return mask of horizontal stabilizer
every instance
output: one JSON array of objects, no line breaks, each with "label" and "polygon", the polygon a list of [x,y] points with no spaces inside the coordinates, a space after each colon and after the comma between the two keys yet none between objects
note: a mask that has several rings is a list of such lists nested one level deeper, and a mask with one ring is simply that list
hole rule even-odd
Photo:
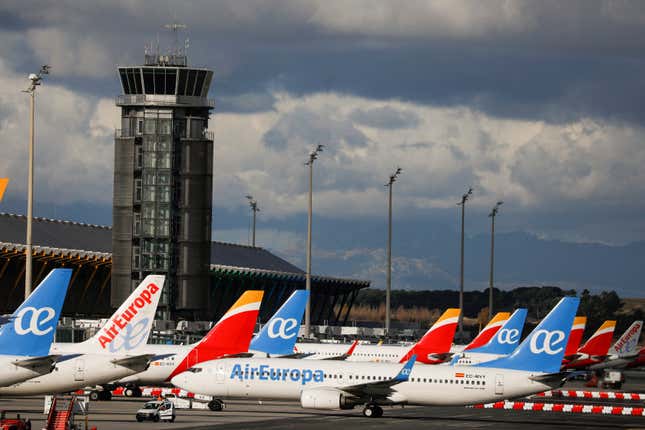
[{"label": "horizontal stabilizer", "polygon": [[110,360],[113,364],[121,366],[128,368],[132,368],[137,369],[141,367],[149,364],[156,356],[155,354],[140,354],[142,355],[127,356],[127,357]]},{"label": "horizontal stabilizer", "polygon": [[37,357],[33,357],[26,359],[14,361],[13,364],[17,366],[30,369],[47,366],[53,366],[57,361],[57,359],[61,356],[57,355],[46,355],[48,356]]}]

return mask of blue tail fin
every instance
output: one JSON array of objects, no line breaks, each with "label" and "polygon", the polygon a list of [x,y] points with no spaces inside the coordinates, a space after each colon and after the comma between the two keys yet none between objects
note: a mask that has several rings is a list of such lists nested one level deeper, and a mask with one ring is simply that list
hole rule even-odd
[{"label": "blue tail fin", "polygon": [[285,355],[293,353],[308,296],[307,290],[296,290],[292,294],[262,329],[253,339],[248,350],[264,352],[268,354]]},{"label": "blue tail fin", "polygon": [[52,343],[72,272],[72,269],[53,269],[16,311],[12,315],[9,322],[0,328],[0,353],[8,355],[43,356],[48,354]]},{"label": "blue tail fin", "polygon": [[490,339],[488,343],[478,348],[473,349],[468,352],[483,353],[503,355],[511,354],[515,350],[519,344],[527,314],[527,309],[523,308],[518,308],[511,316],[495,335]]},{"label": "blue tail fin", "polygon": [[502,358],[479,364],[480,367],[502,368],[549,373],[557,373],[560,369],[568,339],[580,299],[576,297],[564,297],[527,337],[511,355]]}]

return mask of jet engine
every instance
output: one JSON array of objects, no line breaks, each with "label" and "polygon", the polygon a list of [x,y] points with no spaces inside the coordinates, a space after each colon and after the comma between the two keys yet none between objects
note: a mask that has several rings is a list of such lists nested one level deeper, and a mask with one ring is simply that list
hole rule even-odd
[{"label": "jet engine", "polygon": [[321,388],[304,389],[301,394],[301,405],[303,408],[320,409],[353,409],[356,404],[357,404],[352,396],[340,390],[333,388]]}]

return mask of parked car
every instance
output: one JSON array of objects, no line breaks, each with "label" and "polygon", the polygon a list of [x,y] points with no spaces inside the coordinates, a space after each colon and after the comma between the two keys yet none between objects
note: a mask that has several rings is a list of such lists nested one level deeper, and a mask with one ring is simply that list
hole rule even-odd
[{"label": "parked car", "polygon": [[147,420],[156,422],[165,421],[174,422],[176,417],[174,404],[168,400],[165,399],[146,402],[143,407],[136,412],[136,419],[139,423]]}]

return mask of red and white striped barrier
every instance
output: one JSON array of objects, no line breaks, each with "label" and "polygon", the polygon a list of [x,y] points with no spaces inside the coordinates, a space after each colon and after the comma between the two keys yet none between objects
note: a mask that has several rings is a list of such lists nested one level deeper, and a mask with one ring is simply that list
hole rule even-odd
[{"label": "red and white striped barrier", "polygon": [[541,397],[570,398],[608,399],[640,401],[645,401],[645,394],[601,391],[563,390],[552,390],[537,394],[534,396]]},{"label": "red and white striped barrier", "polygon": [[[177,397],[194,399],[199,400],[211,400],[212,397],[193,393],[185,390],[173,387],[140,387],[142,397],[155,397],[164,396],[168,394],[173,394]],[[118,387],[111,391],[112,396],[125,396],[126,387]],[[90,391],[82,390],[78,390],[75,394],[83,395],[87,395]]]},{"label": "red and white striped barrier", "polygon": [[524,402],[520,401],[501,401],[493,403],[473,405],[472,407],[476,409],[499,409],[512,410],[535,411],[592,414],[615,415],[634,416],[645,416],[645,407],[639,407],[608,406],[598,405],[567,404],[557,403]]}]

